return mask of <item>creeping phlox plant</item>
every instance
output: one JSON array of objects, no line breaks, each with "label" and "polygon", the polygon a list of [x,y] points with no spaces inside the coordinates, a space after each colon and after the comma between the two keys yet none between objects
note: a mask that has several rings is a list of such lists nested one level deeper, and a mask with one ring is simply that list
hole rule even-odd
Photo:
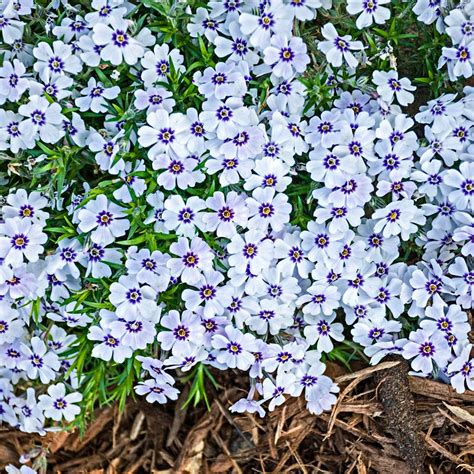
[{"label": "creeping phlox plant", "polygon": [[[460,391],[474,387],[468,311],[473,306],[474,88],[450,81],[447,73],[428,67],[443,53],[451,79],[469,75],[474,60],[471,39],[472,1],[457,7],[419,0],[413,10],[410,2],[348,0],[217,0],[208,2],[160,2],[148,0],[137,4],[119,0],[37,2],[2,0],[0,69],[0,149],[2,150],[1,188],[6,192],[0,225],[0,420],[27,432],[43,433],[53,425],[78,420],[81,425],[96,406],[118,400],[121,408],[134,391],[152,404],[176,400],[183,381],[191,381],[190,401],[205,398],[205,380],[216,383],[209,369],[237,369],[248,374],[251,389],[230,410],[264,415],[291,396],[304,396],[309,412],[318,414],[335,404],[338,386],[324,373],[327,359],[347,362],[356,355],[375,364],[388,355],[398,354],[409,360],[415,375],[438,378]],[[426,28],[419,34],[431,38],[434,47],[414,48],[417,15],[447,34]]]}]

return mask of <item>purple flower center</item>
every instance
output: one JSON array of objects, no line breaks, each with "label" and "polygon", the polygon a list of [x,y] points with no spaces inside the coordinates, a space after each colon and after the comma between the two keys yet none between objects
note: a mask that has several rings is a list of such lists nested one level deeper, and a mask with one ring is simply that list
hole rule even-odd
[{"label": "purple flower center", "polygon": [[190,267],[192,268],[197,266],[199,262],[199,257],[195,254],[192,252],[187,252],[182,258],[183,263],[186,267]]},{"label": "purple flower center", "polygon": [[242,346],[237,342],[230,341],[227,345],[227,351],[231,354],[235,356],[239,355],[242,351]]},{"label": "purple flower center", "polygon": [[96,217],[96,221],[98,225],[102,227],[109,227],[114,219],[113,214],[108,211],[104,210],[98,213]]},{"label": "purple flower center", "polygon": [[228,207],[222,207],[218,212],[218,218],[224,222],[228,222],[232,221],[235,215],[235,214],[234,210]]},{"label": "purple flower center", "polygon": [[126,298],[130,304],[134,305],[135,304],[139,304],[142,300],[142,294],[139,288],[132,288],[128,290],[126,294]]},{"label": "purple flower center", "polygon": [[61,58],[57,56],[54,56],[50,58],[48,62],[48,66],[51,71],[55,73],[60,73],[63,71],[64,67],[64,62]]},{"label": "purple flower center", "polygon": [[183,341],[188,339],[190,334],[190,332],[189,328],[184,325],[177,325],[173,330],[173,334],[176,339],[180,341]]},{"label": "purple flower center", "polygon": [[121,30],[116,30],[112,35],[112,40],[116,47],[122,48],[126,47],[129,43],[129,38],[125,31]]},{"label": "purple flower center", "polygon": [[178,216],[178,220],[184,223],[184,224],[188,224],[192,222],[195,216],[194,212],[190,208],[186,207],[179,211]]},{"label": "purple flower center", "polygon": [[22,250],[26,248],[27,247],[29,243],[29,239],[25,234],[19,233],[14,235],[11,239],[11,243],[12,247],[18,250]]},{"label": "purple flower center", "polygon": [[419,350],[419,354],[424,357],[431,357],[435,354],[436,350],[434,344],[428,341],[421,344],[420,343]]}]

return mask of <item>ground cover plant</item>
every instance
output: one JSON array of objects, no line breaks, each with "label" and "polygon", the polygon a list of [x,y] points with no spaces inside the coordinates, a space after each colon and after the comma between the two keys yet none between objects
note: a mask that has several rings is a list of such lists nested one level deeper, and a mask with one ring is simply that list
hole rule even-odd
[{"label": "ground cover plant", "polygon": [[189,403],[207,402],[206,383],[218,386],[213,369],[248,372],[248,394],[229,409],[266,416],[289,397],[303,397],[309,413],[319,414],[335,405],[339,388],[325,373],[326,361],[378,363],[390,354],[405,357],[415,375],[440,380],[462,392],[474,386],[470,315],[473,300],[474,88],[468,85],[474,63],[474,3],[328,0],[174,2],[64,1],[3,1],[1,14],[0,125],[2,220],[0,227],[0,421],[32,434],[76,426],[84,430],[95,408],[118,401],[120,408],[134,395],[159,404],[176,399],[184,384],[190,384]]}]

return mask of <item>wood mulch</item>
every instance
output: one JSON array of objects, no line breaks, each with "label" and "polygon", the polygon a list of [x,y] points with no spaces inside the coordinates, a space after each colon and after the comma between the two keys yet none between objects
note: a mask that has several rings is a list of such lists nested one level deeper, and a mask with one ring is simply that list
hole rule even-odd
[{"label": "wood mulch", "polygon": [[310,415],[305,409],[303,399],[292,399],[261,420],[258,416],[229,413],[228,406],[245,394],[235,379],[219,378],[224,387],[212,401],[209,412],[205,407],[182,407],[187,392],[174,404],[167,406],[152,405],[140,400],[130,402],[122,414],[114,406],[100,409],[82,438],[75,432],[50,433],[43,438],[0,427],[0,468],[10,462],[17,464],[19,456],[32,453],[37,464],[42,466],[45,473],[131,474],[138,473],[168,474],[175,473],[373,473],[400,474],[416,472],[425,473],[453,473],[474,472],[474,391],[458,395],[449,386],[430,380],[407,376],[403,361],[389,360],[379,365],[349,373],[336,364],[328,364],[329,373],[341,387],[340,397],[332,411],[318,416]]}]

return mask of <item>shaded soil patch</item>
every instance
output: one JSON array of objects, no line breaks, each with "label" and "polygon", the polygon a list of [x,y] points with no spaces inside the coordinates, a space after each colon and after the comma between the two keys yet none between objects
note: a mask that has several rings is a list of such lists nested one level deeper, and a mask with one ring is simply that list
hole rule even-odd
[{"label": "shaded soil patch", "polygon": [[303,399],[292,399],[263,419],[255,416],[229,413],[228,406],[246,393],[238,386],[245,387],[244,379],[220,377],[220,381],[226,389],[221,389],[219,397],[212,398],[210,411],[203,407],[181,409],[186,393],[173,405],[159,406],[140,401],[130,402],[122,414],[114,406],[99,410],[82,439],[78,433],[49,433],[45,438],[4,428],[0,433],[0,467],[9,462],[16,463],[19,456],[37,448],[42,450],[37,460],[47,463],[46,472],[105,474],[122,473],[265,473],[405,473],[416,472],[437,473],[474,472],[474,393],[457,394],[448,386],[433,381],[407,376],[405,367],[394,359],[378,366],[349,373],[335,364],[329,364],[330,375],[335,377],[341,387],[341,396],[332,411],[318,416],[308,414]]}]

